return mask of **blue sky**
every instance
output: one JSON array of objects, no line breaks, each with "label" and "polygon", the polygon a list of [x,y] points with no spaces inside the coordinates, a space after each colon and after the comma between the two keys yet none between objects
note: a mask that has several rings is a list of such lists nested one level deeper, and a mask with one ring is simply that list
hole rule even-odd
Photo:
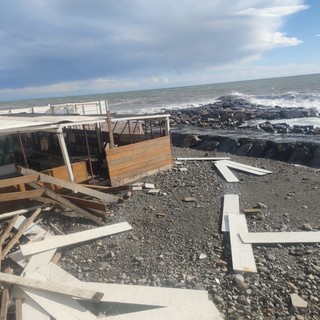
[{"label": "blue sky", "polygon": [[33,98],[99,93],[201,84],[314,73],[320,73],[319,51],[320,47],[319,1],[287,0],[248,0],[244,1],[200,0],[147,0],[50,0],[16,0],[1,2],[0,10],[0,101]]}]

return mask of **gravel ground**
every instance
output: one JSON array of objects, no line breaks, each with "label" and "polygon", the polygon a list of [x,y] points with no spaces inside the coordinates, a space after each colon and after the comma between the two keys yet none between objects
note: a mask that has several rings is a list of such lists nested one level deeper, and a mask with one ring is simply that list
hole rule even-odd
[{"label": "gravel ground", "polygon": [[[125,198],[122,202],[111,207],[111,214],[106,220],[106,224],[127,221],[134,227],[132,231],[63,250],[60,266],[81,280],[90,281],[199,289],[206,289],[219,310],[224,314],[226,319],[320,319],[320,244],[308,245],[297,244],[288,246],[280,245],[269,247],[253,247],[258,273],[250,276],[236,278],[233,272],[228,237],[220,232],[222,206],[224,194],[240,194],[240,209],[251,208],[258,203],[262,204],[261,214],[246,217],[249,231],[283,231],[320,230],[319,187],[319,170],[258,158],[247,158],[230,155],[232,160],[270,170],[272,174],[257,176],[234,171],[241,182],[235,183],[226,183],[217,173],[211,161],[194,161],[184,162],[182,167],[188,168],[186,172],[181,172],[176,164],[173,170],[145,178],[141,182],[154,183],[159,190],[159,194],[149,194],[144,191],[135,191],[127,199],[125,192],[118,195]],[[94,227],[90,222],[66,217],[62,219],[60,215],[51,214],[43,219],[43,228],[50,228],[50,222],[66,234]],[[174,157],[230,156],[225,154],[180,148],[173,148]],[[307,303],[306,307],[292,307],[290,294],[296,293]],[[192,196],[196,201],[185,201]]]}]

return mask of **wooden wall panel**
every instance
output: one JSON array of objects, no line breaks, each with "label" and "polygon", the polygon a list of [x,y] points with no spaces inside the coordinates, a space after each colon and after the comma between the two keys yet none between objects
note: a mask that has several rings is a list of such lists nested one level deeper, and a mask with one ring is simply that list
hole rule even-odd
[{"label": "wooden wall panel", "polygon": [[164,137],[158,138],[137,143],[110,149],[106,150],[106,156],[111,184],[111,186],[118,186],[132,182],[149,175],[172,168],[173,164],[170,136],[166,136]]},{"label": "wooden wall panel", "polygon": [[[89,179],[85,160],[80,162],[75,163],[71,164],[74,176],[74,182],[77,183],[85,182]],[[68,181],[70,181],[68,173],[66,166],[59,166],[61,167],[57,167],[47,170],[41,172],[48,175],[49,175],[56,178]],[[48,189],[54,190],[59,189],[59,187],[54,185],[49,184],[45,184],[45,187],[50,188]]]}]

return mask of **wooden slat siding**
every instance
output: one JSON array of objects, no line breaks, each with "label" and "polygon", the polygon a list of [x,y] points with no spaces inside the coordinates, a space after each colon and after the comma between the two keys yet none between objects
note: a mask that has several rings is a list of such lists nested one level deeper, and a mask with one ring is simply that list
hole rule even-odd
[{"label": "wooden slat siding", "polygon": [[[86,165],[87,164],[83,161],[71,164],[72,169],[74,176],[74,181],[75,183],[79,183],[87,181],[89,179]],[[47,170],[41,172],[48,175],[49,175],[56,178],[68,181],[70,181],[68,173],[66,166],[59,166],[61,167],[57,167]],[[48,188],[52,190],[56,190],[62,188],[60,187],[55,185],[49,184],[44,184],[46,188]]]},{"label": "wooden slat siding", "polygon": [[8,179],[6,179],[0,180],[0,188],[11,186],[21,185],[22,184],[36,181],[38,179],[39,175],[37,174],[33,174],[31,175],[21,176]]},{"label": "wooden slat siding", "polygon": [[167,145],[171,141],[167,138],[169,137],[156,138],[158,139],[147,140],[142,142],[119,147],[110,149],[107,150],[107,156],[112,160],[114,164],[123,164],[123,163],[131,160],[133,156],[142,155],[147,152],[148,153],[155,152],[159,151],[163,149],[167,149]]},{"label": "wooden slat siding", "polygon": [[0,194],[0,202],[11,201],[24,199],[28,199],[32,198],[39,197],[44,193],[44,190],[29,190],[31,191],[15,192]]},{"label": "wooden slat siding", "polygon": [[158,172],[172,168],[173,162],[170,137],[167,136],[138,143],[112,149],[106,150],[106,157],[108,165],[111,186],[117,186],[131,182],[146,176],[154,174]]},{"label": "wooden slat siding", "polygon": [[170,165],[172,162],[171,158],[170,160],[166,155],[158,154],[160,155],[153,155],[149,158],[145,158],[133,159],[124,166],[116,168],[113,168],[112,172],[116,177],[124,176],[124,177],[133,173],[135,175],[136,172],[139,172],[139,174],[144,171],[154,170],[155,169],[160,168],[163,166]]}]

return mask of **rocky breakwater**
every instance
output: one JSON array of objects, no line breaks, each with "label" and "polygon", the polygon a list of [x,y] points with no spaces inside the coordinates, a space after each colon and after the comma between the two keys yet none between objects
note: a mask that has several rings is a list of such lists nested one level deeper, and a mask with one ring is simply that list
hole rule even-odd
[{"label": "rocky breakwater", "polygon": [[233,96],[222,96],[214,103],[197,108],[170,110],[173,146],[185,147],[208,151],[216,150],[242,156],[260,157],[300,164],[320,168],[320,119],[317,110],[302,108],[269,107],[261,105],[253,104],[244,99]]}]

